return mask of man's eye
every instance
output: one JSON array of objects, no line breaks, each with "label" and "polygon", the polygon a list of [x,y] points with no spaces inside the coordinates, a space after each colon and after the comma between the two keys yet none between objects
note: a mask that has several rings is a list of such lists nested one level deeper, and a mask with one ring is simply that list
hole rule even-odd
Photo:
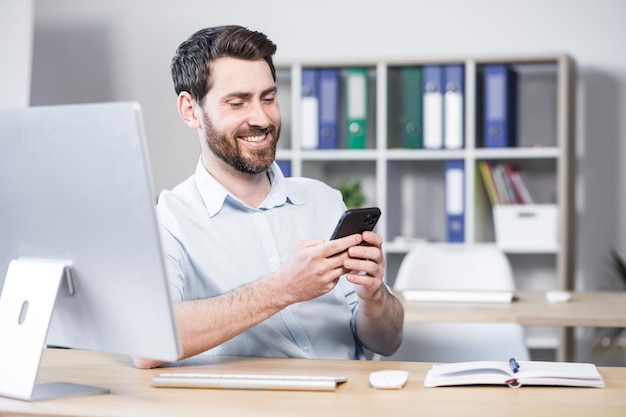
[{"label": "man's eye", "polygon": [[244,103],[242,102],[230,102],[229,104],[231,107],[238,108],[242,107]]},{"label": "man's eye", "polygon": [[272,96],[264,98],[264,102],[269,103],[270,103],[270,104],[275,102],[276,101],[276,97],[275,96]]}]

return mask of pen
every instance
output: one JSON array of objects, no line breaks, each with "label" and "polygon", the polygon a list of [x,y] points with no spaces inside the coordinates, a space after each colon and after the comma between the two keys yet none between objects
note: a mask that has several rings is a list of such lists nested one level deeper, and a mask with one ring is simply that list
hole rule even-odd
[{"label": "pen", "polygon": [[515,358],[510,358],[509,363],[510,366],[513,372],[513,373],[517,373],[519,369],[519,365]]}]

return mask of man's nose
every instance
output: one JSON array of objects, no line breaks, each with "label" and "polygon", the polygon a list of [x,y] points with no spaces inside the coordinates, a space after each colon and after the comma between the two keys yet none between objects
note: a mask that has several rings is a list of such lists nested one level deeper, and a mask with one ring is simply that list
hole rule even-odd
[{"label": "man's nose", "polygon": [[247,117],[248,121],[250,125],[258,126],[264,128],[268,126],[272,122],[268,114],[268,110],[264,104],[260,102],[253,102],[250,107],[249,113]]}]

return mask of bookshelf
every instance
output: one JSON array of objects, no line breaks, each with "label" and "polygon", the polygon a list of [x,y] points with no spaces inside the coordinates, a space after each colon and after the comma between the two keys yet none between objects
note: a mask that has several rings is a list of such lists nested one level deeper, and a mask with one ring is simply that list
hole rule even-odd
[{"label": "bookshelf", "polygon": [[[496,233],[492,208],[484,187],[478,167],[481,161],[512,164],[519,168],[524,181],[536,203],[556,206],[556,244],[547,247],[503,247],[512,264],[517,287],[521,290],[541,291],[555,289],[574,290],[575,218],[575,100],[576,68],[574,60],[565,53],[521,56],[455,57],[404,61],[340,62],[302,62],[278,66],[279,101],[283,117],[283,131],[276,159],[291,162],[291,175],[317,178],[337,188],[342,179],[361,178],[367,205],[377,205],[383,213],[376,230],[385,238],[384,248],[387,259],[386,279],[392,284],[403,257],[415,242],[425,239],[443,244],[477,244],[494,242]],[[404,67],[459,64],[464,68],[463,125],[464,146],[460,149],[407,149],[394,126],[399,102],[398,77]],[[301,135],[301,88],[303,68],[337,68],[343,81],[346,71],[355,67],[367,69],[367,133],[365,149],[347,149],[345,99],[340,93],[339,138],[336,149],[302,149],[299,139]],[[517,73],[517,147],[487,148],[483,146],[483,82],[485,65],[506,63]],[[464,243],[446,243],[445,188],[444,165],[449,161],[464,161],[464,209]],[[574,329],[528,328],[529,348],[553,351],[555,360],[573,359]]]}]

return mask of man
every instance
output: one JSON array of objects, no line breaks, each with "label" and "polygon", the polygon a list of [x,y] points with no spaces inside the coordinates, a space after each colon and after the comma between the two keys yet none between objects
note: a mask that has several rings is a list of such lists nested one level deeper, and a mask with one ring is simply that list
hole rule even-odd
[{"label": "man", "polygon": [[[182,346],[182,360],[198,354],[355,359],[364,358],[364,347],[385,356],[394,353],[402,341],[403,307],[382,282],[385,260],[381,249],[382,239],[377,233],[367,232],[325,242],[345,208],[339,192],[318,181],[302,178],[285,178],[274,161],[281,125],[272,57],[277,48],[265,35],[235,25],[200,30],[180,45],[172,63],[172,74],[178,98],[178,111],[185,123],[199,133],[201,156],[194,175],[169,192],[162,192],[157,205],[176,318]],[[146,368],[161,365],[160,361],[135,359],[136,366]]]}]

